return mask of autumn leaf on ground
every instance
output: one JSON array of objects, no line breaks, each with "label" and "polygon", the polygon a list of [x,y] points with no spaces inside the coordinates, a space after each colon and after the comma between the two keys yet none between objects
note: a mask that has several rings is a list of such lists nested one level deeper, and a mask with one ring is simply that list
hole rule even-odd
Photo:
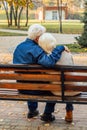
[{"label": "autumn leaf on ground", "polygon": [[48,123],[44,124],[44,126],[49,127],[50,125],[51,124]]}]

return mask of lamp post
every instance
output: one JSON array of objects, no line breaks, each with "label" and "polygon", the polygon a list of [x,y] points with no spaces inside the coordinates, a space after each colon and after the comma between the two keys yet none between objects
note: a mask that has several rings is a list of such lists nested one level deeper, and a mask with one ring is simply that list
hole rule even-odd
[{"label": "lamp post", "polygon": [[59,32],[62,33],[62,0],[57,0],[57,4],[59,15],[58,14],[59,18]]}]

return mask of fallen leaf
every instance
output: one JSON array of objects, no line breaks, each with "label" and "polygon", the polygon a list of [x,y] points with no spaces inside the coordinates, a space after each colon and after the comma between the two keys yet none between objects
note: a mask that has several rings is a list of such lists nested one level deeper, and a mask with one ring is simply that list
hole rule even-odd
[{"label": "fallen leaf", "polygon": [[28,119],[29,123],[31,120],[32,119]]},{"label": "fallen leaf", "polygon": [[74,126],[76,124],[73,122],[70,124]]},{"label": "fallen leaf", "polygon": [[9,111],[8,115],[12,115],[14,113],[10,112]]},{"label": "fallen leaf", "polygon": [[28,113],[24,112],[21,114],[25,115]]},{"label": "fallen leaf", "polygon": [[48,123],[44,124],[44,126],[49,127],[50,125],[51,124]]},{"label": "fallen leaf", "polygon": [[9,106],[14,106],[16,104],[12,104]]},{"label": "fallen leaf", "polygon": [[63,120],[66,118],[62,117]]},{"label": "fallen leaf", "polygon": [[0,122],[4,121],[2,120],[4,119],[0,119]]},{"label": "fallen leaf", "polygon": [[37,115],[36,117],[33,117],[33,119],[38,119]]}]

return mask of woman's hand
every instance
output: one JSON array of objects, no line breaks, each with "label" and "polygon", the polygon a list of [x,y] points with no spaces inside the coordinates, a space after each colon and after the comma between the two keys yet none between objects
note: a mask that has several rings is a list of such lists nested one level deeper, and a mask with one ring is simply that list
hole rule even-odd
[{"label": "woman's hand", "polygon": [[69,48],[66,46],[64,46],[66,52],[70,52]]}]

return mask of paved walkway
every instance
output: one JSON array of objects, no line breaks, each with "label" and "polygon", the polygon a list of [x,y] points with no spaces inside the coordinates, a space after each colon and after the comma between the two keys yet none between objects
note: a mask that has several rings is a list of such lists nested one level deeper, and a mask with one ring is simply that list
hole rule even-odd
[{"label": "paved walkway", "polygon": [[[21,102],[13,101],[0,101],[0,130],[87,130],[87,105],[74,105],[74,121],[71,123],[67,123],[64,121],[65,111],[65,104],[56,104],[54,115],[56,116],[56,120],[52,123],[46,123],[40,120],[40,115],[37,117],[29,120],[28,118],[27,120],[27,111],[28,111],[27,107],[27,103],[25,102],[19,101]],[[45,103],[39,103],[39,106],[40,114],[42,113],[45,105]]]},{"label": "paved walkway", "polygon": [[[75,37],[79,36],[79,34],[62,34],[56,33],[52,33],[60,45],[61,44],[68,44],[76,42]],[[4,29],[0,29],[0,32],[9,32],[14,33],[27,34],[27,31],[16,30]],[[22,38],[24,36],[20,37]],[[24,39],[22,39],[20,39],[22,40]],[[9,38],[9,37],[8,36],[8,38]],[[12,38],[11,37],[11,39],[12,39]]]},{"label": "paved walkway", "polygon": [[[54,115],[56,116],[56,120],[52,123],[45,123],[40,120],[40,115],[37,117],[33,119],[29,120],[27,118],[27,114],[28,110],[27,108],[27,104],[26,102],[18,101],[0,101],[0,130],[87,130],[87,105],[74,105],[74,119],[73,123],[69,124],[64,121],[65,111],[65,104],[56,104]],[[5,54],[11,54],[13,53],[13,51],[18,43],[26,38],[25,36],[20,37],[20,36],[16,37],[0,37],[0,54],[2,54],[1,56],[2,58],[4,53],[4,58],[3,61],[5,61],[5,58],[9,57]],[[61,38],[62,44],[63,40],[65,42],[70,43],[74,40],[74,36],[77,36],[75,35],[69,35],[63,34],[65,35],[59,34],[52,34],[57,38],[59,42]],[[74,58],[76,63],[82,65],[80,64],[86,63],[83,65],[87,65],[87,56],[83,54],[77,55],[79,54],[74,54]],[[39,106],[40,114],[43,113],[45,105],[45,103],[39,103]],[[73,37],[73,40],[72,39]],[[6,57],[5,56],[6,55]]]}]

